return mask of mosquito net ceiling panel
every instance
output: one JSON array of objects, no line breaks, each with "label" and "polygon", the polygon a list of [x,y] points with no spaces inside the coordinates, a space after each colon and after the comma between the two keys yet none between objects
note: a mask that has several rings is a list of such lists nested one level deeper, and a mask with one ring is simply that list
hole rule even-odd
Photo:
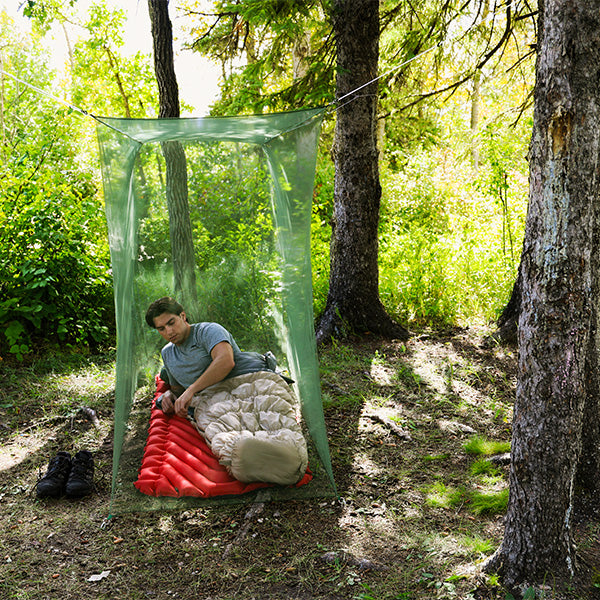
[{"label": "mosquito net ceiling panel", "polygon": [[[154,378],[160,369],[160,349],[165,341],[145,324],[144,316],[149,303],[162,296],[175,296],[183,305],[192,322],[213,321],[227,327],[243,350],[274,353],[280,369],[288,372],[300,401],[309,449],[309,467],[314,477],[309,484],[292,488],[271,488],[269,498],[332,496],[335,492],[322,407],[313,319],[310,255],[310,220],[317,146],[323,112],[322,108],[280,114],[224,118],[135,120],[98,118],[98,133],[114,283],[117,347],[114,447],[111,514],[133,510],[183,507],[217,501],[193,498],[152,498],[138,492],[134,486],[145,446]],[[219,502],[252,500],[252,493],[237,497],[221,498]]]}]

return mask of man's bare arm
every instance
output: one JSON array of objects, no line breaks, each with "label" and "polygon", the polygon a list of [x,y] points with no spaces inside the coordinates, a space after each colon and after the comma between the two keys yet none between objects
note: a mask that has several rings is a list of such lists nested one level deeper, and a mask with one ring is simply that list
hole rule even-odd
[{"label": "man's bare arm", "polygon": [[231,372],[235,365],[232,346],[227,342],[224,341],[217,344],[211,351],[212,362],[197,380],[178,396],[175,402],[175,413],[179,416],[186,417],[188,407],[194,395],[198,393],[204,389],[221,381]]}]

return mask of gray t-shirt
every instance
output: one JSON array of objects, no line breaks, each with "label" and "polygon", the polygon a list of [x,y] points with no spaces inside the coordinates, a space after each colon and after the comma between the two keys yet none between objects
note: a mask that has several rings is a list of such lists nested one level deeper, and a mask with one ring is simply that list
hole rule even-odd
[{"label": "gray t-shirt", "polygon": [[227,378],[247,373],[269,370],[264,356],[255,352],[242,352],[228,330],[216,323],[204,322],[192,324],[190,334],[183,344],[177,345],[170,343],[163,347],[161,353],[170,384],[178,384],[186,388],[194,383],[212,362],[211,351],[219,343],[224,341],[229,343],[233,349],[235,365],[232,371],[228,374]]}]

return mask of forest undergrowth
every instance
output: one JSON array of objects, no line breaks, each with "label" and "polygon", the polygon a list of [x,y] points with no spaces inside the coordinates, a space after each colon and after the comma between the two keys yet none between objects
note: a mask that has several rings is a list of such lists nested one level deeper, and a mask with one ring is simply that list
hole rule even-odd
[{"label": "forest undergrowth", "polygon": [[[3,385],[0,391],[0,527],[0,597],[10,599],[146,599],[197,598],[206,600],[255,599],[425,600],[432,599],[512,600],[521,594],[503,589],[496,576],[482,574],[481,565],[499,545],[506,502],[511,413],[515,387],[516,349],[488,343],[485,330],[458,328],[442,332],[421,332],[404,343],[368,337],[320,347],[321,380],[326,423],[339,498],[234,505],[173,512],[125,514],[108,520],[111,482],[114,364],[112,355],[89,357],[48,355],[30,363],[1,364]],[[38,501],[33,490],[49,459],[60,449],[74,453],[85,446],[95,454],[96,492],[81,500]],[[582,573],[566,586],[550,581],[545,588],[524,590],[524,598],[600,599],[600,528],[597,522],[581,519],[576,526]]]}]

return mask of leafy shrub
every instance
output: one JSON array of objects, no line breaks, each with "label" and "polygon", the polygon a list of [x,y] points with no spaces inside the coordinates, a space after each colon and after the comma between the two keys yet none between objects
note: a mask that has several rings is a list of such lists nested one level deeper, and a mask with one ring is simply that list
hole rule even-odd
[{"label": "leafy shrub", "polygon": [[47,145],[35,154],[35,148],[27,148],[19,158],[7,157],[0,172],[4,192],[0,198],[0,211],[4,225],[0,233],[0,321],[10,352],[20,359],[42,340],[74,344],[101,344],[108,340],[112,300],[108,254],[103,213],[89,172],[75,170],[74,151],[69,142],[69,127],[74,125],[65,114],[59,113],[45,123],[40,143]]},{"label": "leafy shrub", "polygon": [[[484,189],[475,181],[469,169],[456,164],[451,167],[452,177],[450,181],[442,177],[436,153],[414,153],[399,173],[384,172],[382,178],[383,190],[380,230],[380,293],[387,310],[401,321],[424,325],[452,325],[466,321],[493,319],[504,306],[514,283],[523,230],[524,216],[522,197],[509,197],[510,202],[519,206],[511,217],[512,254],[517,260],[511,260],[507,244],[503,242],[503,233],[506,229],[506,207],[499,204],[488,188]],[[514,194],[522,191],[522,187],[516,187]]]},{"label": "leafy shrub", "polygon": [[334,175],[334,164],[327,155],[321,153],[317,165],[312,209],[311,230],[311,256],[313,280],[313,307],[315,315],[319,315],[324,311],[327,299],[329,285],[330,263],[329,249],[331,236],[331,227],[330,223],[333,211]]}]

